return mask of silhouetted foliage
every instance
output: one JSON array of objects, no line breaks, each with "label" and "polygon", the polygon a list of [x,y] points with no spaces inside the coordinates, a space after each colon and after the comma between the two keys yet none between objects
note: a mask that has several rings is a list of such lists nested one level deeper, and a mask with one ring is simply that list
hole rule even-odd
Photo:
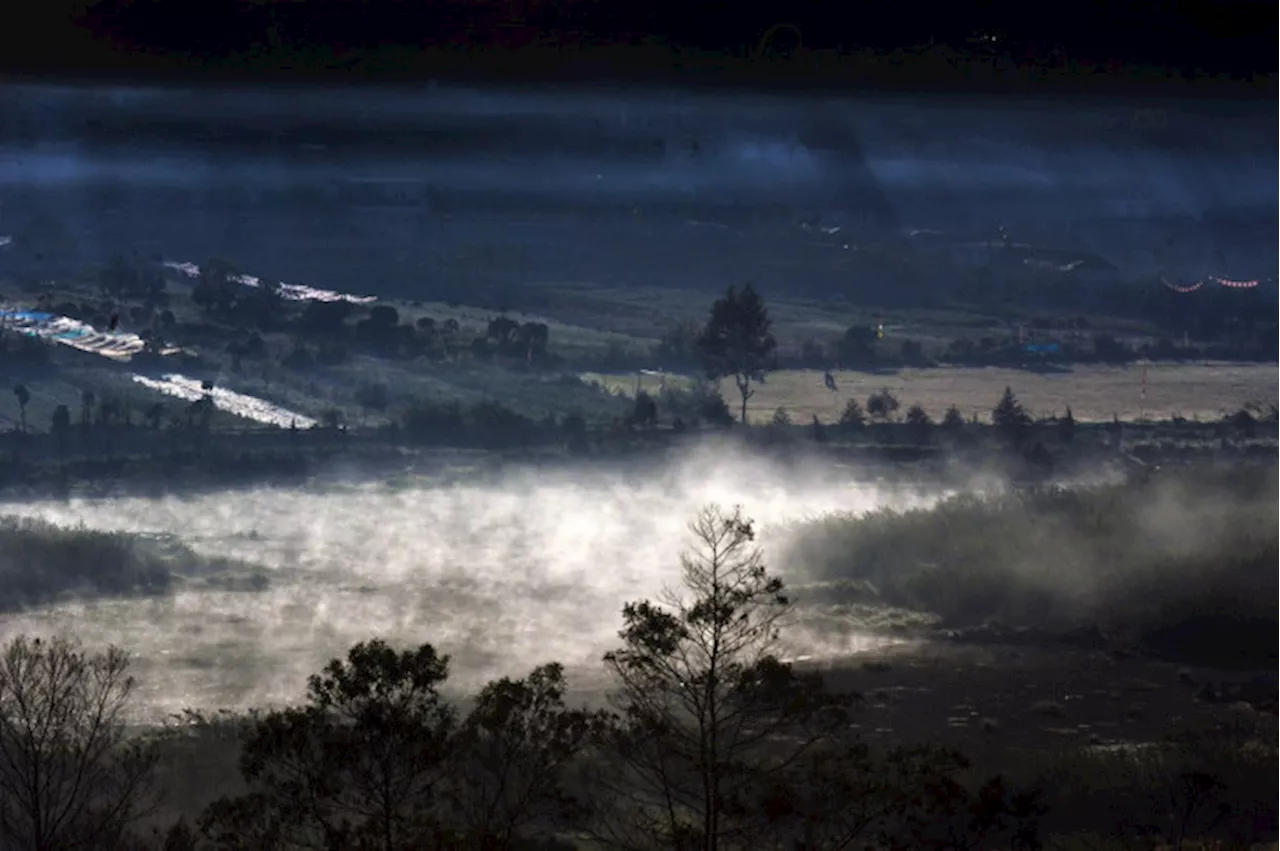
[{"label": "silhouetted foliage", "polygon": [[914,365],[918,366],[923,364],[927,361],[924,356],[923,347],[919,341],[913,340],[904,340],[901,345],[901,357],[903,362],[909,365]]},{"label": "silhouetted foliage", "polygon": [[628,419],[630,424],[636,426],[650,428],[657,424],[658,416],[657,404],[647,392],[641,390],[636,396],[634,405]]},{"label": "silhouetted foliage", "polygon": [[1108,334],[1100,333],[1093,336],[1093,348],[1094,356],[1099,360],[1106,362],[1122,362],[1129,358],[1131,353],[1128,347]]},{"label": "silhouetted foliage", "polygon": [[54,408],[51,418],[51,432],[54,437],[61,462],[65,462],[66,444],[71,425],[71,415],[66,405],[60,404]]},{"label": "silhouetted foliage", "polygon": [[566,790],[563,780],[573,761],[602,733],[608,720],[606,714],[567,709],[564,702],[565,679],[561,665],[549,664],[537,668],[522,680],[504,678],[484,686],[451,744],[451,770],[448,782],[451,821],[458,836],[457,847],[481,849],[512,849],[541,836],[552,835],[559,828],[581,818],[585,805]]},{"label": "silhouetted foliage", "polygon": [[762,299],[750,283],[739,291],[733,286],[729,287],[725,296],[713,303],[708,320],[696,342],[697,353],[711,380],[733,376],[741,396],[741,423],[747,423],[747,402],[754,393],[750,383],[762,381],[776,348],[776,341],[769,332],[771,322]]},{"label": "silhouetted foliage", "polygon": [[215,316],[228,316],[234,308],[241,284],[237,283],[235,279],[238,273],[231,264],[223,260],[215,258],[209,260],[201,267],[199,278],[192,290],[192,300],[209,314]]},{"label": "silhouetted foliage", "polygon": [[993,410],[992,415],[993,423],[1009,441],[1015,444],[1021,443],[1032,423],[1032,418],[1024,409],[1013,393],[1010,387],[1006,387],[1001,399]]},{"label": "silhouetted foliage", "polygon": [[737,511],[726,513],[713,505],[701,511],[691,527],[697,547],[682,557],[684,595],[669,589],[660,598],[665,608],[644,600],[624,606],[623,648],[607,653],[604,659],[619,688],[612,699],[623,717],[611,739],[607,766],[595,780],[606,794],[597,803],[594,826],[599,835],[625,847],[714,848],[763,828],[768,821],[757,804],[766,791],[766,782],[842,723],[847,698],[827,694],[816,676],[799,674],[778,659],[779,627],[789,608],[781,580],[769,575],[754,541],[754,529]]},{"label": "silhouetted foliage", "polygon": [[1036,790],[1011,790],[1002,777],[993,777],[974,790],[962,778],[971,763],[958,751],[931,745],[895,746],[877,754],[860,741],[843,738],[823,743],[800,759],[785,782],[775,783],[763,803],[779,839],[791,839],[795,847],[822,849],[877,848],[904,851],[1005,847],[1026,851],[1040,848],[1039,823],[1045,809]]},{"label": "silhouetted foliage", "polygon": [[866,404],[866,412],[873,419],[880,421],[889,421],[900,407],[900,402],[893,393],[886,388],[875,392],[868,397]]},{"label": "silhouetted foliage", "polygon": [[488,448],[500,448],[508,446],[527,445],[535,438],[535,424],[532,419],[508,408],[497,401],[483,401],[475,404],[469,412],[469,433],[477,440],[479,445]]},{"label": "silhouetted foliage", "polygon": [[1060,440],[1064,443],[1069,443],[1074,440],[1076,428],[1076,423],[1070,406],[1068,406],[1063,417],[1058,421],[1058,435]]},{"label": "silhouetted foliage", "polygon": [[422,401],[411,406],[405,411],[403,419],[404,436],[413,442],[441,445],[474,446],[497,449],[528,445],[541,438],[552,440],[556,437],[551,431],[540,432],[538,425],[530,418],[495,401],[484,400],[464,409],[457,401],[439,402]]},{"label": "silhouetted foliage", "polygon": [[20,409],[20,422],[21,430],[25,433],[27,429],[26,418],[26,407],[29,402],[31,397],[29,391],[25,385],[19,384],[14,387],[13,392]]},{"label": "silhouetted foliage", "polygon": [[702,329],[693,320],[682,320],[674,324],[664,332],[654,351],[654,356],[661,366],[672,369],[682,369],[694,366],[698,361],[697,342]]},{"label": "silhouetted foliage", "polygon": [[126,735],[126,712],[134,687],[126,652],[113,647],[100,654],[89,654],[73,641],[58,636],[48,641],[17,636],[0,651],[0,839],[6,847],[41,849],[92,849],[118,847],[132,826],[151,811],[156,801],[153,777],[157,753],[152,745]]},{"label": "silhouetted foliage", "polygon": [[137,270],[119,253],[112,255],[108,262],[101,271],[99,278],[100,288],[104,294],[117,298],[121,297],[137,288],[138,275]]},{"label": "silhouetted foliage", "polygon": [[353,305],[346,301],[308,301],[297,319],[297,327],[306,332],[333,336],[341,333],[354,309]]},{"label": "silhouetted foliage", "polygon": [[560,425],[566,447],[571,454],[583,454],[588,450],[587,437],[587,424],[582,414],[570,413],[563,418]]},{"label": "silhouetted foliage", "polygon": [[817,369],[824,368],[828,361],[826,353],[822,345],[811,339],[807,339],[802,343],[799,358],[801,366],[810,369]]},{"label": "silhouetted foliage", "polygon": [[855,430],[863,428],[866,424],[866,416],[862,407],[856,399],[850,398],[846,404],[839,419],[839,425],[845,430]]},{"label": "silhouetted foliage", "polygon": [[723,396],[715,385],[706,381],[699,381],[687,390],[668,386],[663,392],[662,397],[664,409],[674,415],[695,423],[702,422],[715,427],[725,427],[732,426],[735,420]]},{"label": "silhouetted foliage", "polygon": [[505,358],[521,360],[532,366],[545,364],[548,360],[549,327],[544,323],[528,322],[521,324],[504,315],[489,321],[485,336],[476,338],[472,343],[472,354],[479,359],[487,359],[495,355]]},{"label": "silhouetted foliage", "polygon": [[965,421],[963,416],[959,410],[955,405],[950,405],[945,413],[941,425],[942,429],[950,434],[955,435],[963,431],[965,426]]},{"label": "silhouetted foliage", "polygon": [[570,764],[606,723],[603,714],[565,708],[563,670],[556,663],[539,667],[522,680],[504,678],[484,686],[464,720],[438,690],[447,678],[448,660],[428,645],[399,652],[378,639],[353,646],[344,660],[334,660],[309,680],[307,705],[257,716],[246,735],[240,764],[249,792],[213,803],[201,818],[201,829],[223,847],[265,849],[286,847],[511,849],[553,831],[580,811],[580,805],[561,782]]},{"label": "silhouetted foliage", "polygon": [[271,849],[282,845],[390,849],[439,846],[447,812],[443,786],[448,774],[449,741],[457,727],[456,711],[437,692],[447,676],[448,659],[427,645],[401,653],[377,639],[352,646],[345,660],[335,659],[308,680],[307,705],[268,713],[258,718],[245,738],[240,767],[250,791],[241,797],[216,801],[201,819],[201,830],[225,847]]},{"label": "silhouetted foliage", "polygon": [[36,338],[21,334],[5,334],[0,331],[0,367],[10,367],[18,369],[35,370],[46,368],[50,362],[50,347]]},{"label": "silhouetted foliage", "polygon": [[411,406],[404,414],[403,424],[405,435],[412,440],[447,444],[453,441],[461,440],[464,427],[464,421],[461,407],[457,402],[433,403],[424,401]]},{"label": "silhouetted foliage", "polygon": [[1054,465],[1054,461],[1051,454],[1041,441],[1037,441],[1025,452],[1025,458],[1032,471],[1036,474],[1043,476],[1052,472]]},{"label": "silhouetted foliage", "polygon": [[1253,414],[1246,408],[1241,408],[1227,418],[1229,423],[1242,437],[1249,439],[1253,438],[1256,434],[1257,420]]},{"label": "silhouetted foliage", "polygon": [[906,422],[914,439],[920,442],[925,442],[930,439],[934,422],[922,406],[917,403],[912,405],[906,413]]},{"label": "silhouetted foliage", "polygon": [[850,326],[837,344],[837,351],[841,364],[846,368],[870,365],[875,359],[875,345],[877,338],[876,329],[865,326]]}]

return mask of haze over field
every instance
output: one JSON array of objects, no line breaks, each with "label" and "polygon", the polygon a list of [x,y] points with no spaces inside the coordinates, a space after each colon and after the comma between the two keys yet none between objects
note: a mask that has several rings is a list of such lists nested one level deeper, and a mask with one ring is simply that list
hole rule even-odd
[{"label": "haze over field", "polygon": [[[136,655],[145,711],[156,717],[188,706],[240,708],[296,700],[309,673],[354,643],[378,635],[407,645],[430,641],[455,658],[452,686],[467,691],[496,676],[521,674],[538,663],[556,659],[596,676],[600,654],[615,643],[623,603],[680,583],[679,553],[690,543],[685,525],[707,501],[741,505],[757,521],[766,553],[779,543],[776,530],[791,521],[828,512],[930,504],[939,494],[894,489],[859,480],[850,470],[773,462],[728,451],[703,450],[637,474],[606,470],[517,472],[490,481],[344,486],[291,490],[267,488],[194,497],[0,505],[0,513],[37,516],[54,522],[177,536],[201,553],[237,556],[269,567],[272,585],[264,592],[178,592],[169,598],[67,604],[4,617],[0,637],[68,628],[96,647],[113,641]],[[807,646],[799,652],[818,655],[856,650],[856,646]],[[773,564],[782,577],[795,576],[797,566]]]},{"label": "haze over field", "polygon": [[[1030,274],[1026,291],[1064,291],[1061,312],[1093,317],[1095,307],[1073,287],[1101,268],[1094,291],[1160,292],[1159,270],[1185,281],[1212,273],[1237,280],[1274,274],[1277,168],[1273,145],[1274,109],[1265,106],[898,99],[810,99],[660,94],[545,96],[434,89],[392,92],[94,89],[0,87],[0,231],[18,283],[30,292],[59,275],[57,263],[128,253],[138,262],[203,263],[216,257],[251,275],[342,292],[434,302],[427,312],[469,310],[480,327],[508,308],[535,310],[539,284],[580,284],[579,320],[550,328],[553,350],[631,310],[643,317],[635,337],[656,332],[658,314],[701,321],[712,292],[753,280],[782,320],[785,300],[806,300],[809,313],[792,328],[836,339],[856,320],[823,316],[832,298],[879,306],[900,295],[914,308],[949,307],[961,278],[981,290],[1004,224],[1012,241],[1105,258],[1077,275],[1075,261]],[[551,659],[593,667],[616,635],[621,605],[677,581],[685,524],[705,502],[743,503],[772,547],[771,530],[808,515],[931,501],[938,493],[884,491],[841,469],[785,468],[730,453],[707,452],[646,471],[529,472],[488,480],[252,490],[178,499],[0,505],[0,510],[64,523],[176,536],[204,552],[260,562],[273,576],[265,592],[183,591],[161,599],[70,604],[5,618],[3,635],[67,627],[92,644],[117,643],[136,653],[149,711],[278,703],[296,698],[308,671],[372,634],[411,644],[429,640],[455,656],[459,689]],[[1084,390],[1077,377],[987,371],[962,386],[940,371],[883,378],[839,373],[840,393],[827,391],[820,371],[774,372],[752,403],[752,416],[769,417],[783,404],[799,424],[837,421],[846,403],[888,385],[938,418],[952,403],[987,416],[1005,384],[1024,391],[1036,416],[1078,405],[1082,422],[1126,412],[1217,416],[1259,396],[1271,365],[1174,379],[1153,368],[1149,401],[1140,370],[1094,369]],[[343,401],[357,380],[425,376],[392,405],[391,416],[467,381],[465,400],[508,402],[550,390],[501,365],[456,374],[359,350],[348,374],[314,372],[308,397]],[[190,399],[203,375],[147,385]],[[228,404],[239,377],[218,366],[215,401]],[[930,338],[929,317],[917,328],[891,324],[885,347],[899,348],[898,333]],[[212,365],[227,347],[226,327],[206,339]],[[566,397],[556,415],[563,417],[587,397]],[[512,285],[499,299],[483,299],[494,282]],[[1000,327],[985,316],[965,333]],[[785,579],[802,566],[774,564]]]},{"label": "haze over field", "polygon": [[[1057,98],[995,103],[977,100],[790,98],[643,93],[556,96],[425,88],[372,93],[98,88],[92,91],[11,85],[0,91],[7,122],[0,138],[0,192],[62,218],[82,252],[105,255],[130,245],[200,258],[216,252],[270,275],[337,288],[364,286],[381,295],[415,296],[409,278],[443,274],[431,255],[479,242],[505,246],[522,256],[497,274],[538,281],[577,280],[683,286],[753,275],[763,287],[784,287],[796,274],[843,283],[843,251],[857,251],[857,235],[933,228],[970,241],[1005,224],[1017,238],[1046,227],[1066,246],[1103,253],[1127,275],[1259,277],[1273,271],[1277,171],[1272,130],[1277,115],[1265,106],[1121,102],[1087,105]],[[819,246],[760,238],[759,225],[784,226],[806,210],[842,232]],[[23,224],[0,207],[0,235],[19,231]],[[403,196],[388,207],[387,187]],[[343,245],[363,251],[341,256]]]}]

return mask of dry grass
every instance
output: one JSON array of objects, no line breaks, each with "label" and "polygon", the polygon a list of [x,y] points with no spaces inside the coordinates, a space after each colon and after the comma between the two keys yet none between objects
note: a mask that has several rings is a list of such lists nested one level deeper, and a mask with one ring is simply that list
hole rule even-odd
[{"label": "dry grass", "polygon": [[[794,422],[803,423],[815,415],[824,422],[836,422],[850,397],[864,404],[868,395],[885,386],[899,398],[903,410],[919,402],[935,419],[940,419],[950,405],[955,404],[967,419],[975,415],[987,422],[1005,386],[1011,386],[1024,406],[1035,416],[1061,414],[1069,405],[1078,421],[1134,420],[1142,416],[1161,420],[1178,414],[1189,419],[1215,420],[1253,400],[1275,405],[1280,372],[1276,364],[1191,363],[1149,365],[1145,404],[1140,397],[1142,367],[1078,366],[1069,372],[1044,374],[1008,368],[971,368],[907,369],[879,374],[843,371],[835,374],[838,392],[826,390],[821,370],[793,370],[770,373],[750,401],[749,416],[754,423],[768,423],[777,407],[785,407]],[[731,408],[737,409],[732,386],[723,388]]]}]

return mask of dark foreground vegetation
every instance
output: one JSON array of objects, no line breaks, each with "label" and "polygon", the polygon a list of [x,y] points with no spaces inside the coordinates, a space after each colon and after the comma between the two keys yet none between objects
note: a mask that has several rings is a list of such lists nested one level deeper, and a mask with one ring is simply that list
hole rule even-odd
[{"label": "dark foreground vegetation", "polygon": [[[778,659],[779,641],[793,603],[762,561],[749,520],[709,506],[692,523],[695,545],[683,558],[682,583],[658,601],[627,604],[617,649],[603,657],[613,685],[609,709],[577,709],[566,704],[564,671],[552,662],[522,678],[493,681],[463,708],[443,697],[450,662],[429,644],[400,651],[377,639],[359,644],[310,678],[302,704],[236,719],[189,715],[187,723],[160,733],[132,734],[124,726],[134,685],[120,649],[97,655],[68,640],[12,639],[0,656],[0,841],[14,848],[426,849],[580,848],[929,849],[1120,847],[1245,848],[1276,835],[1276,742],[1274,722],[1178,728],[1137,752],[1076,750],[1003,774],[943,745],[920,741],[873,748],[857,733],[864,697]],[[164,791],[183,790],[195,799],[167,804],[165,822],[185,807],[184,819],[155,828]],[[237,741],[239,780],[216,777]],[[1064,812],[1088,822],[1086,828],[1063,821]]]}]

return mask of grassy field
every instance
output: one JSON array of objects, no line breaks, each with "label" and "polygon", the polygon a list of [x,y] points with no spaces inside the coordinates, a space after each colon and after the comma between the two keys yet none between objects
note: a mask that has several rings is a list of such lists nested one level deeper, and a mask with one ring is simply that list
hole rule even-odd
[{"label": "grassy field", "polygon": [[[896,351],[904,339],[920,341],[927,351],[944,352],[951,341],[958,338],[977,338],[1035,318],[1055,315],[1055,311],[1029,312],[1014,306],[1000,312],[958,305],[951,309],[874,308],[841,300],[797,297],[781,293],[765,292],[772,323],[771,330],[782,348],[798,348],[805,340],[831,341],[839,338],[849,326],[884,324],[889,336],[877,348]],[[539,287],[549,302],[540,312],[563,326],[599,329],[640,342],[654,342],[667,330],[681,321],[704,322],[712,300],[719,294],[695,290],[641,285],[621,287],[586,283],[543,285]],[[1161,335],[1156,327],[1136,320],[1090,315],[1093,330],[1126,336],[1156,337]]]},{"label": "grassy field", "polygon": [[1161,364],[1148,367],[1146,401],[1141,399],[1141,367],[1078,366],[1069,372],[1041,374],[1022,370],[991,368],[904,370],[884,376],[861,373],[837,373],[838,392],[833,393],[824,387],[821,373],[812,370],[772,374],[751,401],[755,420],[767,420],[777,406],[786,407],[797,422],[816,414],[821,420],[838,417],[848,397],[862,400],[880,387],[888,387],[906,407],[919,402],[936,420],[954,403],[965,415],[987,420],[1005,386],[1012,387],[1024,406],[1035,416],[1062,414],[1068,405],[1080,421],[1131,420],[1144,416],[1159,419],[1175,416],[1211,420],[1236,411],[1248,400],[1276,403],[1278,370],[1275,364]]},{"label": "grassy field", "polygon": [[[905,369],[874,373],[845,371],[834,373],[838,388],[834,393],[825,387],[821,370],[787,370],[770,373],[749,402],[748,416],[753,423],[768,423],[777,407],[784,407],[796,423],[805,423],[814,415],[827,424],[836,421],[850,398],[864,404],[868,395],[884,387],[895,393],[904,409],[918,402],[937,420],[954,403],[967,419],[975,415],[986,422],[1005,387],[1010,386],[1033,416],[1061,415],[1069,405],[1078,421],[1134,420],[1138,418],[1165,419],[1180,415],[1188,419],[1215,420],[1240,409],[1247,401],[1276,404],[1280,371],[1276,364],[1162,363],[1148,366],[1146,402],[1141,399],[1142,368],[1081,365],[1060,374],[1002,368],[966,368]],[[582,377],[615,392],[635,393],[637,375],[585,373]],[[640,375],[638,387],[655,394],[665,380],[667,386],[688,385],[689,377]],[[732,410],[737,410],[736,389],[727,381],[721,387]]]},{"label": "grassy field", "polygon": [[[1060,374],[1001,368],[966,368],[903,369],[874,373],[844,371],[835,373],[838,391],[828,391],[818,370],[786,370],[770,373],[749,402],[749,417],[753,423],[768,423],[777,407],[785,408],[795,423],[806,423],[815,415],[826,424],[836,421],[850,398],[864,403],[869,394],[888,387],[906,408],[919,402],[936,420],[954,403],[964,415],[987,421],[1005,386],[1010,386],[1034,416],[1060,415],[1069,405],[1078,421],[1134,420],[1138,418],[1165,419],[1177,416],[1211,422],[1236,411],[1247,402],[1276,404],[1280,371],[1275,364],[1161,363],[1148,366],[1146,401],[1141,398],[1142,367],[1080,365]],[[289,374],[274,368],[276,379],[267,384],[251,370],[236,378],[228,377],[229,384],[242,392],[268,396],[293,409],[314,416],[331,404],[358,418],[359,409],[353,397],[361,383],[385,382],[397,408],[413,396],[470,401],[495,397],[535,415],[568,408],[595,409],[605,400],[541,381],[531,386],[526,376],[485,367],[425,369],[358,356],[323,378]],[[176,407],[178,403],[131,384],[119,369],[84,369],[82,381],[54,380],[27,382],[32,398],[26,413],[33,429],[46,431],[53,406],[65,403],[78,417],[81,386],[109,387],[132,403],[136,417],[152,400]],[[655,395],[661,387],[688,387],[691,376],[587,372],[579,377],[611,393],[635,394],[637,386]],[[0,393],[0,427],[19,418],[18,404],[11,392]],[[732,410],[737,410],[736,388],[724,381],[721,389]]]}]

